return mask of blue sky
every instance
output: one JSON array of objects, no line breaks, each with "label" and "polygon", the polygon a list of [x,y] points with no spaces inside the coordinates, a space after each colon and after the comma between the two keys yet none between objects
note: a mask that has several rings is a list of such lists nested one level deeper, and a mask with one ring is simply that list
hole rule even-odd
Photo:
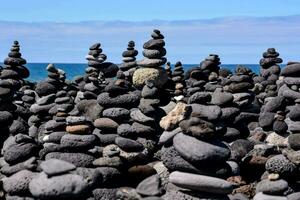
[{"label": "blue sky", "polygon": [[91,43],[102,42],[103,50],[108,56],[108,61],[121,63],[121,55],[129,40],[135,40],[140,54],[137,59],[141,59],[142,44],[149,39],[152,29],[159,28],[166,37],[167,57],[173,63],[179,60],[185,63],[199,63],[210,53],[220,54],[222,63],[258,63],[262,53],[267,47],[275,47],[280,53],[285,62],[291,60],[300,60],[300,1],[296,0],[228,0],[224,1],[198,0],[183,1],[175,0],[153,0],[149,1],[135,0],[128,1],[120,0],[101,1],[97,0],[42,0],[10,1],[5,0],[1,2],[0,21],[0,61],[5,58],[13,40],[17,39],[21,43],[23,56],[30,62],[85,62],[84,57]]}]

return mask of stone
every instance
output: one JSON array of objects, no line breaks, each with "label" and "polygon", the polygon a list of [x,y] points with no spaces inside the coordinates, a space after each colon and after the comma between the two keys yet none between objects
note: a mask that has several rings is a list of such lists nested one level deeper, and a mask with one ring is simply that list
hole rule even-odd
[{"label": "stone", "polygon": [[48,175],[48,177],[57,175],[65,173],[76,169],[76,166],[68,162],[62,160],[54,159],[50,159],[45,161],[44,161],[40,164],[40,168]]},{"label": "stone", "polygon": [[113,131],[117,129],[119,125],[118,124],[118,123],[109,118],[99,118],[94,121],[94,125],[95,127],[105,131]]},{"label": "stone", "polygon": [[131,152],[142,151],[144,148],[144,146],[138,142],[137,141],[126,138],[121,137],[117,137],[115,140],[115,143],[123,150],[127,152]]},{"label": "stone", "polygon": [[182,188],[187,189],[193,190],[201,192],[204,192],[216,194],[228,194],[232,192],[233,188],[232,184],[222,179],[218,178],[194,174],[175,171],[170,174],[169,181],[175,185]]},{"label": "stone", "polygon": [[256,193],[263,192],[261,193],[272,195],[283,195],[286,190],[288,190],[288,184],[285,180],[281,179],[279,180],[273,181],[267,180],[263,180],[257,184],[256,189]]},{"label": "stone", "polygon": [[287,197],[283,196],[279,196],[271,195],[264,194],[261,192],[259,193],[257,193],[253,198],[253,200],[288,200]]},{"label": "stone", "polygon": [[284,177],[290,177],[294,175],[296,168],[296,166],[283,155],[281,154],[272,157],[269,159],[267,161],[265,165],[267,171],[273,173],[277,173],[281,176]]},{"label": "stone", "polygon": [[48,95],[52,93],[56,93],[57,88],[55,87],[56,86],[50,83],[45,81],[40,81],[42,82],[39,82],[36,86],[35,90],[38,95],[40,96],[44,96]]},{"label": "stone", "polygon": [[83,116],[68,116],[66,119],[66,123],[69,125],[81,125],[87,123],[87,119]]},{"label": "stone", "polygon": [[181,121],[179,125],[182,130],[185,134],[193,136],[199,139],[208,139],[212,138],[216,136],[214,124],[201,119],[194,117],[189,118],[189,119]]},{"label": "stone", "polygon": [[147,196],[160,196],[158,195],[162,194],[162,189],[160,187],[160,180],[158,175],[156,174],[147,178],[140,183],[139,184],[136,189],[137,192],[142,195]]},{"label": "stone", "polygon": [[171,112],[169,112],[166,116],[162,118],[160,122],[160,125],[164,130],[169,131],[175,129],[178,124],[188,116],[190,115],[191,109],[187,104],[179,102]]},{"label": "stone", "polygon": [[269,144],[271,145],[282,146],[287,146],[288,142],[288,138],[282,136],[274,132],[270,133],[267,137],[265,141]]},{"label": "stone", "polygon": [[300,199],[300,192],[296,192],[294,193],[293,193],[287,196],[287,200],[296,200]]},{"label": "stone", "polygon": [[122,94],[115,96],[111,96],[108,92],[104,92],[100,94],[99,94],[97,98],[97,101],[101,106],[106,107],[126,107],[138,105],[139,100],[140,96],[138,93],[139,92],[131,92],[127,94]]},{"label": "stone", "polygon": [[96,200],[100,200],[117,199],[116,192],[117,194],[117,189],[115,188],[98,188],[94,190],[93,191],[94,199]]},{"label": "stone", "polygon": [[239,140],[235,140],[230,146],[231,152],[231,158],[234,158],[234,160],[238,160],[239,161],[249,152],[253,149],[254,145],[250,141],[243,139],[237,139]]},{"label": "stone", "polygon": [[6,162],[10,164],[15,164],[26,160],[35,155],[36,155],[37,151],[37,145],[33,143],[18,143],[20,144],[15,144],[11,145],[3,150],[4,151],[3,155]]},{"label": "stone", "polygon": [[83,135],[65,134],[61,139],[60,144],[64,149],[73,150],[71,149],[76,150],[92,148],[96,142],[96,138],[97,139],[95,135]]},{"label": "stone", "polygon": [[293,134],[289,135],[288,140],[289,147],[293,149],[294,150],[300,150],[300,135],[299,133],[297,134]]},{"label": "stone", "polygon": [[35,198],[44,199],[53,199],[62,198],[62,197],[66,199],[82,199],[82,198],[85,194],[87,192],[88,186],[87,182],[81,176],[72,174],[66,174],[58,176],[54,176],[49,178],[47,176],[44,172],[42,172],[33,179],[31,181],[29,184],[29,188],[31,193]]},{"label": "stone", "polygon": [[93,156],[83,153],[69,153],[55,152],[51,152],[46,155],[45,160],[54,159],[52,158],[57,159],[65,161],[71,163],[77,167],[88,167],[92,166],[92,164],[95,158]]},{"label": "stone", "polygon": [[221,90],[220,89],[216,89],[212,95],[211,103],[216,105],[221,106],[231,103],[233,100],[233,95],[231,93],[225,92],[221,92]]},{"label": "stone", "polygon": [[66,126],[66,131],[71,134],[89,134],[91,130],[90,126],[88,125],[82,124],[80,125],[74,125]]},{"label": "stone", "polygon": [[21,195],[28,194],[29,192],[29,184],[36,174],[28,170],[22,170],[18,172],[7,178],[4,178],[3,181],[3,189],[8,193],[11,195]]},{"label": "stone", "polygon": [[103,109],[97,102],[97,100],[92,99],[90,100],[82,100],[76,104],[77,110],[78,108],[79,113],[86,117],[92,121],[93,121],[100,117],[101,114]]},{"label": "stone", "polygon": [[192,114],[190,114],[194,117],[198,117],[204,119],[208,119],[206,120],[212,121],[216,120],[220,118],[222,114],[222,111],[220,107],[219,106],[211,105],[212,106],[197,104],[191,104],[192,110]]},{"label": "stone", "polygon": [[99,167],[109,167],[120,168],[123,164],[122,159],[121,161],[120,157],[115,156],[113,157],[102,157],[97,159],[93,161],[93,165]]},{"label": "stone", "polygon": [[153,123],[155,120],[153,118],[149,117],[144,114],[138,109],[133,109],[135,110],[131,111],[130,116],[134,121],[145,124],[149,123]]},{"label": "stone", "polygon": [[161,145],[165,144],[164,145],[172,144],[174,136],[179,133],[181,132],[181,128],[179,127],[171,131],[164,131],[161,135],[159,139],[159,140],[158,144]]},{"label": "stone", "polygon": [[109,109],[105,109],[102,114],[104,116],[102,117],[111,118],[112,120],[121,121],[127,119],[130,117],[130,111],[124,108],[107,108]]},{"label": "stone", "polygon": [[173,139],[173,144],[175,148],[183,158],[192,163],[202,164],[204,165],[214,163],[220,163],[224,162],[228,159],[230,155],[230,151],[228,147],[223,143],[219,141],[215,141],[210,143],[199,140],[196,139],[196,138],[179,133]]},{"label": "stone", "polygon": [[138,88],[142,88],[145,84],[146,81],[150,81],[154,83],[155,86],[160,88],[161,87],[167,82],[168,78],[168,76],[164,68],[157,68],[159,69],[153,68],[139,68],[134,72],[132,80],[133,81],[133,85]]},{"label": "stone", "polygon": [[294,77],[300,77],[300,63],[293,63],[291,64],[287,63],[289,64],[285,66],[281,72],[281,76]]}]

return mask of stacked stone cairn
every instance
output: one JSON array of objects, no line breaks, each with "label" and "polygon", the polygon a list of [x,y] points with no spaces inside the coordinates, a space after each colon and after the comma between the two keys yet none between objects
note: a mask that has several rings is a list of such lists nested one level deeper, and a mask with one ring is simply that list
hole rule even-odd
[{"label": "stacked stone cairn", "polygon": [[257,96],[255,96],[263,102],[264,99],[268,97],[272,97],[277,95],[277,87],[276,82],[279,78],[279,77],[281,70],[279,65],[278,64],[282,63],[282,59],[280,57],[279,59],[279,54],[274,48],[270,48],[265,52],[263,53],[263,57],[260,61],[260,66],[261,64],[260,71],[260,75],[254,78],[255,88],[257,92]]},{"label": "stacked stone cairn", "polygon": [[174,82],[175,86],[174,90],[174,94],[173,94],[175,97],[182,96],[182,98],[185,96],[183,96],[185,93],[185,86],[184,75],[184,71],[181,62],[177,62],[174,67],[174,69],[172,75],[172,81]]},{"label": "stacked stone cairn", "polygon": [[100,43],[96,43],[89,48],[89,52],[86,58],[88,61],[88,66],[86,69],[85,83],[83,89],[83,95],[84,99],[97,99],[98,94],[100,94],[102,88],[100,86],[101,82],[99,82],[99,76],[100,72],[103,72],[103,67],[102,63],[107,59],[106,55],[102,53],[101,45]]},{"label": "stacked stone cairn", "polygon": [[25,109],[25,107],[23,111],[22,106],[23,102],[19,101],[13,102],[17,92],[23,86],[25,82],[23,79],[29,77],[29,72],[27,68],[22,65],[26,64],[26,60],[21,57],[20,48],[18,41],[15,41],[11,48],[7,58],[4,61],[5,66],[0,72],[0,122],[1,126],[0,128],[1,132],[0,143],[2,144],[9,134],[15,135],[19,133],[26,133],[28,127],[26,121],[26,117],[28,117],[28,113]]},{"label": "stacked stone cairn", "polygon": [[141,59],[143,60],[137,62],[137,63],[140,68],[135,71],[133,75],[133,84],[136,88],[141,89],[142,89],[145,84],[145,81],[148,80],[152,81],[155,85],[155,86],[160,88],[161,87],[167,82],[168,78],[166,71],[162,66],[166,63],[167,59],[164,57],[166,54],[166,49],[164,48],[165,44],[164,37],[160,32],[159,30],[153,30],[153,33],[151,35],[152,39],[143,44],[144,52],[143,50],[144,59]]},{"label": "stacked stone cairn", "polygon": [[160,138],[160,142],[163,146],[161,154],[161,158],[170,173],[169,178],[169,183],[166,187],[167,192],[162,198],[169,199],[196,199],[209,198],[222,199],[232,192],[233,188],[232,184],[222,179],[230,176],[232,172],[230,165],[226,162],[230,157],[230,150],[228,146],[220,140],[224,132],[224,127],[220,123],[221,111],[220,106],[210,105],[209,98],[199,98],[198,101],[191,100],[191,104],[188,105],[180,102],[176,106],[167,116],[163,118],[160,124],[166,130]]},{"label": "stacked stone cairn", "polygon": [[129,41],[128,44],[127,50],[122,53],[123,58],[123,62],[120,67],[120,70],[123,71],[125,76],[127,80],[132,81],[132,76],[137,67],[136,58],[134,58],[138,55],[138,51],[134,49],[135,45],[134,41]]}]

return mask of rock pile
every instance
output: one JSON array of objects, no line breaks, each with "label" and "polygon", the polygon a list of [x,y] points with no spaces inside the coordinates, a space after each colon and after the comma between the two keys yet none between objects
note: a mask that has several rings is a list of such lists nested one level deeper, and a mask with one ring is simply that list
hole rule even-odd
[{"label": "rock pile", "polygon": [[[21,57],[20,48],[18,41],[15,41],[11,48],[7,58],[4,61],[5,66],[0,72],[0,122],[1,126],[0,128],[1,132],[1,136],[0,143],[2,144],[9,134],[15,135],[19,133],[26,133],[28,130],[28,126],[25,120],[28,115],[28,110],[23,109],[23,101],[17,101],[13,102],[14,98],[17,92],[25,83],[23,79],[29,77],[29,72],[27,68],[22,65],[26,64],[26,60]],[[33,99],[28,99],[31,103]],[[24,116],[20,115],[24,112]]]},{"label": "rock pile", "polygon": [[166,49],[163,47],[165,46],[164,37],[160,32],[159,30],[154,30],[152,34],[151,35],[152,39],[144,43],[143,47],[144,49],[143,54],[145,58],[140,61],[137,63],[140,68],[135,71],[133,75],[133,85],[138,88],[141,89],[145,85],[145,81],[148,80],[153,82],[157,87],[161,87],[167,82],[168,78],[166,71],[162,66],[166,63],[167,59],[164,57],[166,54]]},{"label": "rock pile", "polygon": [[173,81],[175,85],[174,96],[177,96],[184,95],[185,89],[184,72],[181,62],[177,62],[174,67],[174,69],[172,73],[172,81]]},{"label": "rock pile", "polygon": [[89,64],[85,75],[76,77],[73,81],[66,80],[66,73],[50,63],[46,68],[48,75],[44,80],[34,83],[25,80],[29,75],[29,71],[23,66],[26,62],[21,56],[19,44],[15,41],[0,71],[0,139],[1,145],[0,170],[0,199],[17,200],[81,199],[88,200],[118,199],[147,200],[178,199],[204,200],[202,199],[250,200],[278,199],[287,200],[300,199],[299,175],[300,159],[300,62],[289,62],[281,71],[278,64],[282,62],[274,48],[269,48],[263,55],[261,62],[261,72],[258,77],[246,66],[238,66],[233,74],[224,69],[220,69],[220,58],[212,53],[198,66],[188,70],[185,74],[181,63],[177,61],[173,72],[169,62],[164,69],[166,51],[164,37],[158,30],[153,30],[152,39],[144,43],[144,59],[139,62],[135,61],[137,52],[134,48],[134,42],[130,41],[127,50],[122,54],[124,59],[120,69],[112,63],[107,62],[99,43],[92,45],[87,58]]},{"label": "rock pile", "polygon": [[127,50],[122,53],[123,58],[123,62],[120,67],[120,70],[124,72],[124,74],[127,79],[127,80],[132,81],[132,76],[134,72],[135,71],[137,66],[136,59],[135,57],[138,55],[138,51],[134,49],[135,45],[134,41],[129,41],[128,44]]},{"label": "rock pile", "polygon": [[256,97],[262,100],[268,97],[276,96],[277,89],[276,82],[278,80],[281,70],[279,65],[278,64],[282,63],[282,59],[278,58],[279,54],[274,48],[270,48],[265,52],[263,53],[263,57],[260,61],[261,68],[260,69],[260,75],[254,78],[254,82],[256,83],[256,87],[259,93]]}]

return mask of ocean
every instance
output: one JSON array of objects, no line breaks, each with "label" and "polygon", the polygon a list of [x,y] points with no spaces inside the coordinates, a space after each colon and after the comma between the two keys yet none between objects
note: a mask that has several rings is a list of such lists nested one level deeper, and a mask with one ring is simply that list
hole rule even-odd
[{"label": "ocean", "polygon": [[[67,76],[67,79],[72,80],[75,76],[84,74],[85,73],[85,69],[87,66],[87,64],[79,63],[54,63],[55,66],[65,71]],[[39,81],[44,79],[47,77],[47,73],[46,68],[48,64],[49,63],[28,63],[25,65],[30,71],[30,76],[27,80],[34,81]],[[257,74],[259,73],[259,68],[261,67],[257,64],[241,64],[248,67],[254,72]],[[231,70],[232,71],[234,71],[237,65],[238,64],[223,64],[222,63],[221,68],[227,68]],[[185,71],[192,67],[195,67],[200,65],[198,64],[183,64],[184,69]],[[4,66],[1,62],[0,65]]]}]

